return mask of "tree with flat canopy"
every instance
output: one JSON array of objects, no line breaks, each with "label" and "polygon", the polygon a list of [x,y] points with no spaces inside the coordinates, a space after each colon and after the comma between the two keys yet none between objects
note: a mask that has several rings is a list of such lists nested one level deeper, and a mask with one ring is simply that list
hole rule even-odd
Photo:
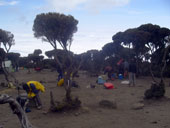
[{"label": "tree with flat canopy", "polygon": [[41,53],[42,55],[42,50],[40,49],[35,49],[33,54],[39,56]]},{"label": "tree with flat canopy", "polygon": [[0,48],[2,43],[4,47],[7,53],[8,53],[11,48],[11,46],[15,44],[14,37],[14,36],[11,32],[0,29]]},{"label": "tree with flat canopy", "polygon": [[[168,59],[167,58],[168,52],[170,48],[169,44],[168,46],[169,41],[165,38],[170,36],[170,29],[151,24],[143,24],[137,28],[127,29],[126,31],[117,33],[112,37],[113,41],[115,41],[123,44],[124,45],[128,46],[132,45],[132,48],[135,54],[134,57],[136,57],[137,61],[137,65],[140,59],[140,62],[142,59],[149,62],[150,64],[150,72],[154,82],[153,86],[150,88],[154,88],[154,90],[156,90],[155,87],[158,87],[157,92],[153,95],[156,97],[160,97],[164,96],[165,91],[163,79],[163,74],[165,70],[167,63]],[[158,72],[159,71],[160,78],[162,79],[158,83],[154,77],[153,67],[155,67],[154,70]],[[150,91],[146,91],[145,95],[146,97],[150,97],[152,92],[149,90]]]},{"label": "tree with flat canopy", "polygon": [[[71,74],[73,74],[75,69],[74,64],[73,58],[74,58],[73,54],[70,51],[71,43],[72,45],[73,35],[76,31],[77,33],[77,28],[78,20],[76,20],[73,16],[69,15],[66,15],[58,13],[53,13],[49,12],[51,13],[43,13],[36,16],[33,27],[34,35],[36,38],[40,38],[44,41],[50,43],[51,45],[54,49],[54,58],[56,62],[59,65],[56,67],[60,68],[60,71],[62,71],[64,75],[64,85],[66,92],[66,101],[69,103],[73,101],[72,97],[71,96]],[[65,55],[64,60],[60,61],[59,57],[57,56],[58,46],[59,45],[60,45],[65,53]]]},{"label": "tree with flat canopy", "polygon": [[[11,32],[1,29],[0,30],[0,44],[1,52],[3,52],[3,54],[0,54],[1,58],[5,58],[2,60],[4,62],[7,57],[7,53],[8,55],[10,48],[11,50],[12,45],[16,44],[15,43],[14,36]],[[13,77],[16,83],[16,78],[6,70],[5,65],[5,63],[0,62],[1,63],[0,65],[2,65],[3,74],[5,75],[5,78],[9,85],[9,76],[12,76],[12,79]],[[1,46],[3,43],[3,49]],[[5,52],[4,50],[5,48]]]}]

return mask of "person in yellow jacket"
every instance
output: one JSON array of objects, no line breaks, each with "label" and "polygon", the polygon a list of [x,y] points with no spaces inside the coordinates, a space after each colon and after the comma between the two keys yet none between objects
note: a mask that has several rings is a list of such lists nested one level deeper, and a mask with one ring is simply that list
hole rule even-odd
[{"label": "person in yellow jacket", "polygon": [[[58,80],[57,85],[59,86],[63,86],[64,82],[64,80],[63,75],[62,77],[58,77]],[[73,78],[73,73],[71,73],[70,76],[70,80],[74,79]],[[67,72],[65,72],[64,75],[67,75]],[[60,73],[59,76],[61,76]]]},{"label": "person in yellow jacket", "polygon": [[45,88],[40,82],[36,81],[28,81],[27,83],[23,83],[22,85],[24,90],[27,92],[28,96],[29,99],[33,99],[36,104],[37,108],[40,109],[42,108],[42,104],[41,100],[39,96],[39,94],[40,90],[41,92],[45,92]]}]

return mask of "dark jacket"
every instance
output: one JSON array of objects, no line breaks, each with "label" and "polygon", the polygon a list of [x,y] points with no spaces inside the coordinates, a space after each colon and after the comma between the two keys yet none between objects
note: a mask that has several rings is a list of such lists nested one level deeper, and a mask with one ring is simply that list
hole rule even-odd
[{"label": "dark jacket", "polygon": [[129,72],[136,73],[137,68],[136,70],[136,64],[134,63],[130,63],[129,68]]}]

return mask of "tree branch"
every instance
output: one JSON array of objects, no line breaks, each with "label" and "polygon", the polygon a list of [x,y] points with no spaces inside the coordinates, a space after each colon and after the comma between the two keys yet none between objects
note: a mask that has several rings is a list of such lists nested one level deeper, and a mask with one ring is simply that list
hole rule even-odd
[{"label": "tree branch", "polygon": [[0,95],[0,104],[4,104],[9,103],[10,106],[14,114],[15,114],[19,117],[18,118],[20,121],[22,128],[36,128],[33,126],[32,125],[29,121],[24,111],[20,105],[16,100],[9,96],[5,94],[1,94],[3,95]]},{"label": "tree branch", "polygon": [[161,71],[161,80],[163,80],[163,73],[166,67],[166,57],[167,53],[170,48],[170,44],[165,50],[162,62],[164,63],[163,67]]}]

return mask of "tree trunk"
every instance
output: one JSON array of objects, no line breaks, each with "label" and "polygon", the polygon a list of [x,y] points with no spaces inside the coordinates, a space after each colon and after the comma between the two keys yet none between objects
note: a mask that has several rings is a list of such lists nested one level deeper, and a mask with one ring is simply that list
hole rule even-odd
[{"label": "tree trunk", "polygon": [[13,112],[13,113],[17,115],[19,120],[20,120],[21,126],[23,128],[36,128],[33,126],[32,125],[29,121],[24,111],[20,105],[16,100],[9,96],[5,94],[1,94],[3,95],[0,95],[0,104],[4,104],[9,103],[10,106]]},{"label": "tree trunk", "polygon": [[162,62],[163,62],[163,68],[161,70],[161,80],[163,80],[163,73],[166,67],[166,57],[168,50],[169,52],[170,46],[170,44],[165,50]]}]

